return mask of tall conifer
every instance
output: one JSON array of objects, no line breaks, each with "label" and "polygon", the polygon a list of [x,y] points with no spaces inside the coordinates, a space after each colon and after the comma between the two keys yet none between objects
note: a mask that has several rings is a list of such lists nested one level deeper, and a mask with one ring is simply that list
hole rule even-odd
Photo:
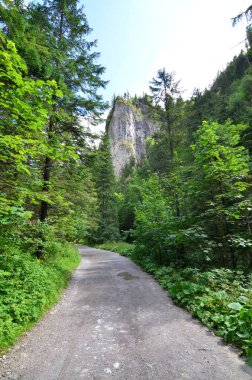
[{"label": "tall conifer", "polygon": [[[19,0],[12,3],[4,2],[0,9],[0,18],[3,25],[3,29],[16,43],[21,55],[27,60],[30,75],[34,76],[40,79],[54,79],[63,94],[62,99],[57,99],[50,111],[50,116],[44,130],[47,135],[48,143],[51,147],[51,152],[45,157],[42,170],[43,184],[42,191],[44,195],[40,210],[40,218],[43,222],[48,217],[48,196],[50,192],[50,186],[52,167],[58,159],[54,156],[59,143],[65,146],[85,146],[85,135],[82,125],[82,118],[90,118],[94,121],[98,121],[101,113],[107,106],[97,92],[100,87],[105,87],[106,83],[101,77],[105,68],[96,63],[99,54],[93,51],[97,41],[88,41],[87,37],[91,30],[88,24],[83,7],[78,7],[78,0],[46,0],[42,3],[33,3],[24,8]],[[22,37],[26,38],[27,46],[21,43]],[[13,27],[16,18],[20,27]]]}]

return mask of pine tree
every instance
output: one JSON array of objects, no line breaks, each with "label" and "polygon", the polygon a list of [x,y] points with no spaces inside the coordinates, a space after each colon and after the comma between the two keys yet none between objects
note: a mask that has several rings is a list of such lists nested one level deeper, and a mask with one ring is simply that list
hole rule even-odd
[{"label": "pine tree", "polygon": [[162,123],[168,135],[169,150],[170,156],[170,160],[173,161],[174,157],[175,141],[176,113],[176,103],[175,99],[179,94],[179,80],[177,83],[174,79],[174,73],[169,73],[164,69],[158,71],[157,78],[153,78],[150,83],[150,90],[152,94],[152,97],[157,106],[159,106],[158,113]]},{"label": "pine tree", "polygon": [[0,14],[1,28],[4,34],[15,43],[19,55],[25,60],[28,70],[28,76],[45,79],[49,79],[52,69],[52,65],[50,65],[50,57],[51,51],[47,34],[45,29],[39,26],[40,17],[37,15],[38,19],[34,20],[31,15],[31,6],[26,4],[21,0],[16,0],[10,1],[6,0],[2,0],[0,4]]},{"label": "pine tree", "polygon": [[[54,66],[51,75],[56,81],[59,87],[63,92],[63,99],[55,105],[47,127],[48,137],[52,141],[56,136],[71,145],[85,144],[83,136],[84,132],[81,126],[81,117],[99,117],[101,110],[104,110],[105,106],[97,92],[98,87],[104,87],[106,83],[99,77],[104,73],[104,68],[94,62],[99,55],[92,52],[92,48],[95,46],[95,42],[87,42],[86,36],[90,31],[86,17],[83,11],[83,7],[79,8],[76,0],[47,0],[43,5],[33,5],[31,9],[32,16],[31,20],[37,21],[39,15],[40,24],[46,31],[51,49],[50,63]],[[50,184],[50,178],[52,163],[51,159],[48,155],[45,159],[43,173],[44,182],[43,191],[48,192]],[[40,220],[45,220],[48,214],[48,203],[43,201],[41,205],[40,216]]]},{"label": "pine tree", "polygon": [[118,240],[119,236],[118,218],[117,211],[115,195],[115,179],[109,146],[109,139],[106,133],[103,138],[100,146],[97,153],[96,161],[94,170],[95,176],[95,180],[97,189],[99,213],[98,228],[96,236],[96,240],[100,242],[110,241],[114,241]]}]

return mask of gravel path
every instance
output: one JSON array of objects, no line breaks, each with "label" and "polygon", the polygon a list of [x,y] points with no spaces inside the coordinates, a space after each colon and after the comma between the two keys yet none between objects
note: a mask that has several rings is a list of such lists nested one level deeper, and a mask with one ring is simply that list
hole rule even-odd
[{"label": "gravel path", "polygon": [[216,337],[192,318],[187,312],[175,306],[156,282],[147,274],[143,272],[129,260],[114,253],[81,246],[80,251],[83,259],[61,301],[11,350],[1,359],[0,377],[7,379],[44,380],[110,379],[127,380],[146,380],[150,379],[167,380],[189,379],[194,380],[245,380],[252,379],[252,372],[231,348],[225,345]]}]

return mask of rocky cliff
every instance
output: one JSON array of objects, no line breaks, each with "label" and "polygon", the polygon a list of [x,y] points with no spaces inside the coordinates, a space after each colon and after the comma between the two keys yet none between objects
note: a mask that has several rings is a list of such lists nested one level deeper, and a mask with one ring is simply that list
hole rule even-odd
[{"label": "rocky cliff", "polygon": [[131,159],[134,159],[135,163],[139,163],[141,159],[145,154],[146,150],[145,151],[146,138],[151,137],[158,129],[158,125],[150,118],[147,105],[140,101],[133,104],[133,102],[129,100],[125,100],[124,98],[117,98],[111,111],[107,125],[107,130],[110,140],[112,160],[116,176],[120,176],[122,170],[126,164],[130,163]]}]

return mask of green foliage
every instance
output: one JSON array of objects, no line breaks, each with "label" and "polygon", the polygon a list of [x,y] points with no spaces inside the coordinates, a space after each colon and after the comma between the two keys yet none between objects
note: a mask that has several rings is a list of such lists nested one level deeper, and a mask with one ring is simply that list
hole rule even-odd
[{"label": "green foliage", "polygon": [[58,300],[60,292],[66,285],[71,273],[79,263],[79,257],[76,249],[71,247],[65,243],[63,244],[59,241],[55,241],[47,242],[47,249],[50,259],[42,261],[34,258],[30,253],[26,253],[15,247],[9,247],[9,253],[0,253],[1,268],[0,271],[0,350],[6,349],[10,345],[14,343],[18,336],[38,320],[39,317],[54,303]]},{"label": "green foliage", "polygon": [[48,63],[50,55],[50,50],[46,43],[46,36],[42,29],[39,32],[36,27],[37,23],[29,22],[28,4],[24,5],[23,1],[14,1],[2,0],[0,7],[0,12],[1,26],[4,33],[12,40],[13,40],[17,48],[18,52],[25,60],[28,66],[29,76],[36,77],[43,75],[43,78],[50,78],[51,70],[49,67]]},{"label": "green foliage", "polygon": [[202,126],[195,135],[195,143],[192,148],[191,162],[178,162],[166,173],[151,174],[151,170],[141,178],[141,168],[137,170],[137,174],[132,173],[128,178],[128,184],[119,197],[120,213],[128,212],[130,190],[132,187],[138,196],[134,198],[134,225],[131,232],[137,244],[138,251],[151,256],[160,264],[173,264],[179,266],[192,266],[204,268],[210,266],[216,265],[237,267],[251,265],[251,235],[250,231],[251,205],[249,193],[249,156],[247,150],[240,144],[240,134],[246,129],[246,125],[235,125],[228,121],[224,124],[203,122]]},{"label": "green foliage", "polygon": [[140,192],[141,201],[136,206],[134,237],[140,249],[155,257],[158,262],[167,262],[167,256],[169,253],[169,243],[172,244],[173,236],[174,219],[169,201],[165,198],[164,191],[157,176],[153,174],[146,180],[144,180],[140,183],[138,188]]},{"label": "green foliage", "polygon": [[118,253],[122,255],[127,257],[131,257],[131,255],[133,255],[135,249],[135,245],[124,242],[106,242],[104,243],[96,246],[97,249],[107,250]]},{"label": "green foliage", "polygon": [[250,207],[250,202],[247,197],[247,193],[249,186],[248,180],[249,166],[249,158],[248,153],[244,147],[239,145],[240,137],[240,133],[247,127],[243,125],[233,125],[229,120],[225,124],[211,123],[203,122],[202,126],[198,131],[196,135],[196,143],[192,147],[194,154],[196,174],[191,184],[196,196],[202,210],[197,210],[199,219],[201,220],[211,240],[214,240],[221,255],[217,262],[223,265],[231,265],[236,268],[238,260],[242,259],[236,243],[238,236],[244,239],[245,246],[250,247],[250,230],[245,227],[249,223],[248,218]]},{"label": "green foliage", "polygon": [[113,170],[108,137],[105,133],[98,149],[94,166],[94,180],[96,184],[96,188],[98,197],[98,228],[96,232],[93,236],[94,241],[102,243],[106,241],[111,241],[118,240],[119,236],[118,216],[115,198],[115,178]]},{"label": "green foliage", "polygon": [[154,267],[147,263],[143,266],[147,271],[151,271],[157,280],[169,293],[176,303],[187,308],[194,316],[198,318],[218,335],[223,337],[225,341],[235,344],[239,347],[248,355],[252,347],[252,328],[252,303],[251,278],[245,277],[243,272],[233,272],[227,269],[216,269],[206,272],[200,272],[194,269],[188,268],[181,271],[177,271],[170,267]]},{"label": "green foliage", "polygon": [[87,242],[97,228],[98,210],[98,206],[97,195],[94,181],[93,180],[90,165],[84,165],[82,161],[71,161],[67,162],[59,168],[53,168],[53,179],[52,177],[53,190],[51,196],[54,200],[54,206],[49,211],[48,221],[54,226],[57,236],[72,242]]},{"label": "green foliage", "polygon": [[57,93],[57,87],[55,81],[45,81],[29,79],[25,77],[26,71],[26,66],[24,62],[17,53],[15,46],[12,42],[7,40],[0,33],[0,46],[1,50],[0,55],[0,112],[1,116],[0,131],[0,148],[1,152],[0,161],[0,218],[4,218],[3,222],[6,222],[7,218],[13,218],[16,210],[17,217],[26,216],[26,211],[22,208],[26,199],[35,200],[38,196],[38,188],[33,184],[37,184],[39,180],[37,168],[35,164],[31,165],[40,159],[42,155],[47,153],[48,149],[46,139],[42,132],[48,117],[48,109],[53,103],[53,97]]},{"label": "green foliage", "polygon": [[[174,78],[175,74],[166,72],[166,69],[158,70],[157,77],[152,79],[150,83],[150,90],[152,94],[152,98],[156,105],[153,109],[153,117],[160,121],[162,126],[161,131],[161,135],[166,144],[166,146],[169,150],[169,155],[170,165],[174,166],[176,140],[177,140],[177,132],[178,126],[181,120],[181,110],[183,102],[180,96],[179,81],[176,82]],[[165,150],[162,151],[165,153]]]},{"label": "green foliage", "polygon": [[244,191],[246,188],[246,183],[242,184],[242,181],[248,173],[248,165],[249,157],[244,147],[238,145],[240,138],[240,133],[246,129],[246,125],[233,125],[229,120],[225,124],[211,123],[203,122],[202,127],[198,130],[196,138],[197,142],[192,147],[194,151],[196,165],[203,169],[205,177],[216,183],[221,180],[226,186],[232,187],[227,191],[232,192],[232,188],[235,188],[233,191]]},{"label": "green foliage", "polygon": [[[37,184],[31,190],[31,196],[36,190],[39,194],[35,201],[40,200],[40,208],[32,208],[41,221],[45,221],[49,217],[49,212],[53,207],[57,208],[59,202],[66,203],[62,197],[62,193],[56,194],[55,181],[52,177],[55,173],[54,167],[59,169],[65,162],[82,155],[83,147],[86,147],[86,133],[83,127],[83,117],[94,123],[100,120],[101,113],[105,110],[106,106],[101,97],[97,92],[100,87],[105,87],[106,81],[100,79],[105,69],[97,63],[98,53],[92,51],[97,43],[86,40],[91,30],[82,7],[78,6],[78,0],[68,0],[63,2],[56,0],[46,0],[41,3],[32,3],[25,6],[19,2],[2,1],[0,8],[1,26],[4,33],[13,39],[16,44],[19,53],[26,62],[28,69],[26,73],[33,78],[37,78],[40,85],[35,98],[39,100],[43,94],[42,84],[48,79],[53,79],[54,89],[51,103],[47,100],[46,106],[38,110],[43,113],[44,118],[41,129],[39,115],[30,111],[35,109],[36,103],[28,110],[34,126],[38,123],[39,136],[43,143],[39,139],[39,144],[35,145],[40,153],[39,157],[32,157],[32,140],[27,137],[26,142],[29,152],[29,170],[31,166],[36,170],[36,179],[32,178],[29,182]],[[14,148],[19,154],[23,170],[27,170],[27,166],[23,165],[23,161],[28,158],[26,151],[20,144],[17,136]],[[29,91],[24,90],[22,99],[29,103]],[[17,121],[11,120],[12,126],[16,127]],[[45,88],[49,87],[50,82],[46,82]],[[11,110],[19,107],[11,105]],[[35,159],[35,164],[31,165],[31,160]],[[9,96],[8,90],[5,96]],[[16,129],[14,135],[18,135]],[[30,80],[29,84],[35,82]],[[16,170],[12,170],[13,175]]]},{"label": "green foliage", "polygon": [[139,179],[134,170],[135,164],[134,160],[131,161],[124,169],[120,178],[120,181],[117,181],[116,188],[116,198],[118,211],[119,225],[120,230],[123,237],[129,242],[131,242],[133,238],[132,233],[131,233],[133,229],[135,220],[135,214],[136,206],[140,199],[140,193],[138,187],[138,183]]}]

